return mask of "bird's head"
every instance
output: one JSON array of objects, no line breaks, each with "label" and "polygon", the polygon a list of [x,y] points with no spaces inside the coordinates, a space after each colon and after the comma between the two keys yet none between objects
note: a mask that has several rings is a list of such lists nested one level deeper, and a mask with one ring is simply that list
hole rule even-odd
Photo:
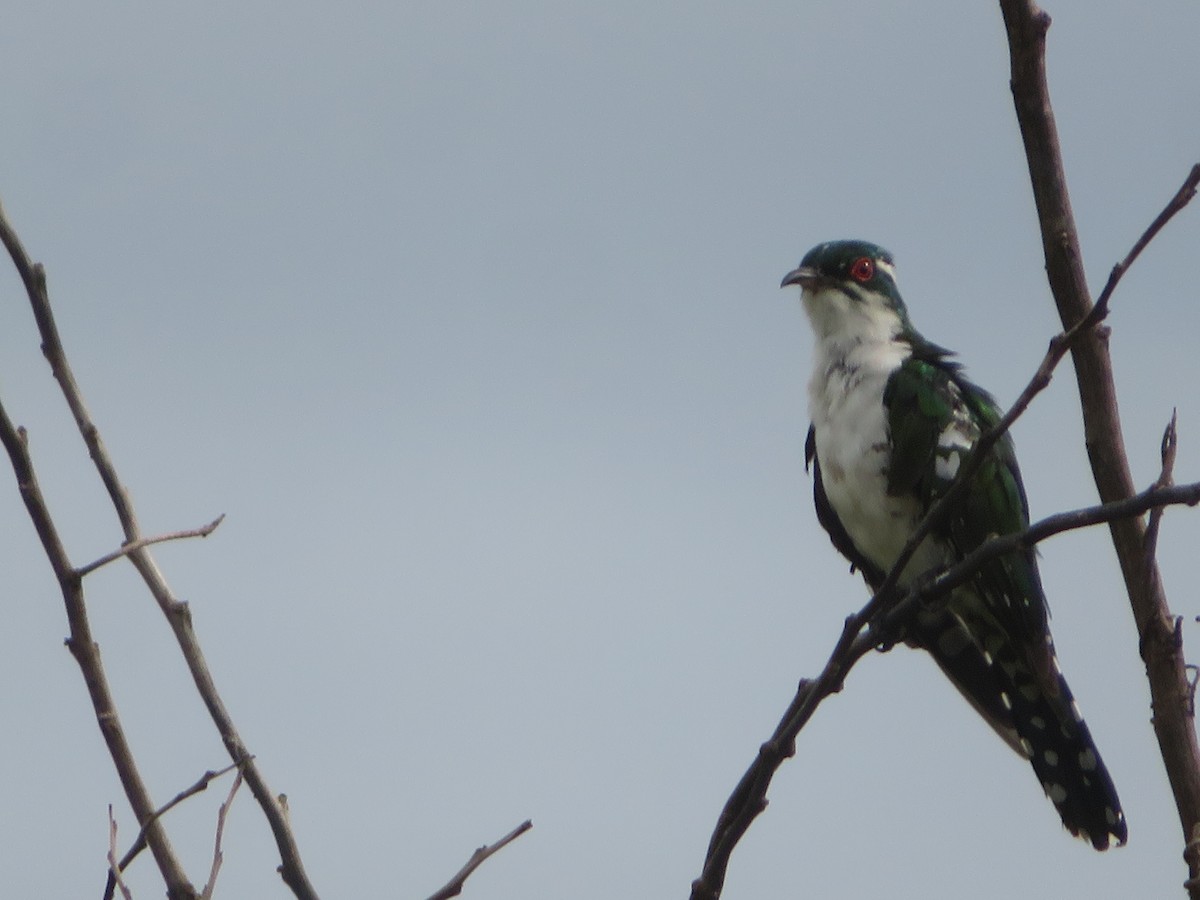
[{"label": "bird's head", "polygon": [[885,249],[869,242],[858,240],[841,240],[819,244],[807,253],[799,266],[784,277],[781,286],[800,285],[804,305],[817,336],[822,339],[844,334],[855,337],[889,340],[909,335],[913,331],[895,280],[893,258]]}]

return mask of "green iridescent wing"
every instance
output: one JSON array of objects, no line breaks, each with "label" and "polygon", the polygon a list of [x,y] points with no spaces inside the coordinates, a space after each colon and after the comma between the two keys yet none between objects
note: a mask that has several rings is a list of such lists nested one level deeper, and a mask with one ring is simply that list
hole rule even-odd
[{"label": "green iridescent wing", "polygon": [[[937,353],[926,357],[911,356],[893,375],[884,394],[892,445],[888,477],[889,491],[895,495],[914,495],[926,511],[949,487],[978,437],[1001,418],[993,398],[962,376],[957,367]],[[960,558],[993,536],[1019,531],[1028,525],[1027,504],[1012,442],[1007,434],[995,444],[972,479],[964,498],[936,534],[953,544]],[[1003,557],[984,567],[974,585],[993,613],[1001,615],[1003,628],[1015,637],[1039,635],[1046,627],[1046,612],[1033,551],[1021,551]]]},{"label": "green iridescent wing", "polygon": [[[1115,788],[1055,660],[1046,606],[1033,549],[1021,549],[987,563],[969,583],[955,590],[942,609],[927,609],[915,617],[905,640],[925,648],[964,696],[1001,736],[1029,760],[1067,828],[1100,849],[1126,840],[1127,829]],[[888,476],[889,492],[918,497],[924,510],[944,494],[978,437],[1001,418],[992,397],[967,380],[942,352],[925,350],[906,361],[892,377],[884,394],[892,447]],[[994,445],[971,480],[964,499],[931,538],[948,543],[959,560],[991,537],[1021,530],[1028,524],[1027,503],[1011,439],[1006,435]]]}]

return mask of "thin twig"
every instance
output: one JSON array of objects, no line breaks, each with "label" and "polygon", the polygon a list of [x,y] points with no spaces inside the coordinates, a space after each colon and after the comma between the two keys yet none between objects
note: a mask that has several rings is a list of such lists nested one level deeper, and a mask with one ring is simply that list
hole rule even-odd
[{"label": "thin twig", "polygon": [[[1115,266],[1100,300],[1053,339],[1032,378],[1001,419],[979,437],[948,490],[932,506],[912,534],[878,590],[864,608],[848,618],[827,665],[816,679],[803,681],[772,737],[760,747],[759,754],[726,803],[712,836],[701,877],[692,883],[692,900],[716,900],[722,891],[729,857],[755,817],[765,808],[767,790],[776,768],[794,753],[794,740],[825,696],[839,690],[847,672],[865,653],[899,633],[892,625],[910,609],[911,596],[902,596],[898,590],[900,576],[925,538],[942,523],[969,488],[969,482],[988,454],[1037,395],[1049,384],[1054,371],[1065,356],[1107,316],[1110,297],[1123,275],[1162,228],[1194,196],[1200,180],[1200,165],[1196,168],[1121,262]],[[1025,540],[1032,530],[998,539],[996,549],[986,543],[976,550],[990,559],[1007,552],[999,542]],[[1121,522],[1137,515],[1115,505],[1098,521]],[[971,573],[978,569],[964,560],[957,569]],[[1054,528],[1057,516],[1032,527]],[[942,573],[941,579],[956,579],[960,575],[953,570]],[[1146,500],[1144,496],[1130,500],[1127,510]],[[1173,499],[1166,502],[1196,504],[1192,499]],[[1090,511],[1079,511],[1062,516],[1079,516]]]},{"label": "thin twig", "polygon": [[216,879],[223,861],[223,853],[221,848],[223,833],[228,812],[235,796],[243,781],[242,773],[240,769],[234,780],[229,793],[225,801],[219,808],[218,813],[213,860],[208,880],[201,894],[200,900],[211,900],[215,887]]},{"label": "thin twig", "polygon": [[[931,598],[943,596],[966,582],[988,562],[1023,548],[1030,548],[1052,536],[1068,531],[1138,517],[1148,512],[1152,515],[1171,505],[1200,505],[1200,482],[1181,485],[1154,486],[1129,498],[1049,516],[1021,531],[994,538],[981,545],[957,563],[936,576],[924,597]],[[891,613],[903,617],[903,604],[897,604]],[[905,598],[905,603],[912,602],[910,598]]]},{"label": "thin twig", "polygon": [[[125,553],[138,571],[168,621],[198,691],[232,760],[248,760],[243,769],[245,780],[263,811],[272,831],[281,857],[280,875],[299,900],[317,900],[317,895],[307,876],[295,837],[270,789],[254,762],[219,694],[195,632],[188,604],[179,601],[173,594],[144,541],[128,491],[118,477],[115,466],[88,411],[66,355],[50,305],[43,266],[32,262],[0,211],[0,237],[8,249],[25,286],[42,342],[42,349],[117,514],[129,549]],[[164,837],[150,832],[150,844],[167,883],[170,900],[191,900],[196,892],[184,876]],[[79,578],[64,558],[51,562],[64,585]],[[146,796],[130,801],[141,822],[151,812],[153,805]],[[121,777],[128,793],[134,788],[125,771]],[[79,654],[73,630],[72,651]],[[24,484],[18,471],[18,484]]]},{"label": "thin twig", "polygon": [[117,864],[116,853],[116,845],[118,829],[113,810],[113,806],[109,803],[108,807],[109,825],[109,848],[107,856],[109,863],[109,874],[113,882],[120,891],[125,900],[132,900],[132,894],[130,890],[125,884],[121,875],[121,867]]},{"label": "thin twig", "polygon": [[493,855],[532,828],[532,821],[527,819],[502,838],[493,844],[480,847],[473,853],[466,863],[450,880],[447,884],[430,896],[427,900],[443,900],[460,895],[466,880],[480,865]]},{"label": "thin twig", "polygon": [[[80,667],[99,727],[132,810],[139,823],[149,823],[146,839],[165,882],[170,900],[194,900],[195,892],[164,830],[153,819],[154,804],[143,780],[122,725],[102,664],[99,647],[92,635],[81,581],[70,561],[39,484],[30,454],[25,429],[16,427],[0,402],[0,441],[8,453],[22,499],[60,586],[69,627],[67,646]],[[45,298],[45,279],[40,267],[32,264],[0,208],[0,239],[11,256],[33,303]]]},{"label": "thin twig", "polygon": [[715,900],[720,897],[731,852],[755,818],[767,807],[766,793],[779,765],[793,754],[796,737],[825,698],[838,691],[848,673],[861,658],[882,644],[894,643],[919,609],[932,610],[948,600],[953,590],[970,579],[990,561],[1024,547],[1030,548],[1057,534],[1138,515],[1169,505],[1200,505],[1200,482],[1177,486],[1153,487],[1129,499],[1049,516],[1023,530],[988,540],[958,563],[924,580],[880,606],[877,596],[856,614],[847,618],[842,634],[818,677],[802,681],[786,713],[733,792],[714,831],[701,877],[692,883],[691,900]]},{"label": "thin twig", "polygon": [[[998,422],[980,436],[959,469],[952,484],[931,507],[911,535],[878,590],[862,610],[846,619],[843,631],[823,672],[813,682],[803,682],[771,739],[761,746],[758,756],[727,802],[711,838],[702,875],[692,885],[692,900],[715,900],[720,896],[730,855],[753,820],[766,807],[766,793],[775,770],[794,753],[794,740],[823,698],[838,690],[847,672],[875,644],[861,641],[860,636],[873,620],[884,615],[903,598],[898,589],[900,576],[923,541],[947,517],[969,488],[970,481],[988,454],[1037,395],[1048,386],[1055,369],[1075,341],[1099,322],[1106,312],[1098,307],[1092,314],[1052,339],[1032,379]],[[880,637],[874,629],[872,639]]]},{"label": "thin twig", "polygon": [[1052,338],[1044,355],[1031,379],[996,424],[982,433],[963,462],[949,488],[933,503],[906,542],[896,560],[869,604],[863,609],[864,623],[881,611],[890,598],[894,599],[900,577],[923,542],[946,518],[970,488],[971,479],[982,466],[991,451],[1028,407],[1036,396],[1050,384],[1054,371],[1076,341],[1100,323],[1107,314],[1107,306],[1096,305],[1090,313],[1070,328]]},{"label": "thin twig", "polygon": [[1171,219],[1186,207],[1195,196],[1200,185],[1200,163],[1194,165],[1179,189],[1134,245],[1123,261],[1115,264],[1095,306],[1106,307],[1112,294],[1121,278],[1145,248]]},{"label": "thin twig", "polygon": [[[146,832],[149,825],[155,822],[173,808],[188,798],[206,790],[210,782],[241,766],[238,762],[219,770],[208,770],[193,784],[179,793],[153,813],[148,822],[143,825],[130,848],[121,859],[118,866],[119,871],[124,872],[146,845]],[[113,873],[110,873],[104,894],[104,900],[112,900],[115,887]]]},{"label": "thin twig", "polygon": [[223,512],[215,519],[202,527],[173,532],[152,537],[143,538],[124,544],[119,548],[76,570],[76,574],[81,578],[109,563],[126,556],[143,548],[159,543],[199,537],[204,538],[210,535],[222,522],[225,517]]},{"label": "thin twig", "polygon": [[[1151,699],[1153,727],[1178,811],[1189,870],[1187,886],[1191,900],[1200,900],[1200,854],[1193,853],[1195,835],[1200,831],[1200,744],[1197,740],[1179,622],[1171,613],[1156,560],[1146,554],[1146,523],[1138,518],[1113,522],[1110,531],[1138,631],[1138,648],[1145,664]],[[1046,36],[1051,20],[1032,0],[999,0],[1010,48],[1011,84],[1017,121],[1022,135],[1042,239],[1047,277],[1061,321],[1066,325],[1088,315],[1091,305],[1080,244],[1073,216],[1046,76]],[[1132,496],[1136,489],[1124,446],[1111,358],[1103,335],[1078,342],[1072,352],[1083,418],[1085,443],[1099,496],[1105,502]],[[1173,215],[1186,206],[1200,185],[1200,165],[1193,165],[1179,190],[1133,248],[1138,253]],[[1117,268],[1108,280],[1112,283],[1122,270]]]},{"label": "thin twig", "polygon": [[[1156,554],[1163,510],[1160,508],[1151,510],[1144,536],[1143,563],[1143,590],[1148,594],[1156,594],[1162,592],[1162,585],[1156,582],[1160,577]],[[1171,418],[1164,431],[1161,443],[1161,471],[1153,486],[1168,487],[1174,483],[1174,468],[1178,441],[1177,428],[1177,411],[1173,409]]]}]

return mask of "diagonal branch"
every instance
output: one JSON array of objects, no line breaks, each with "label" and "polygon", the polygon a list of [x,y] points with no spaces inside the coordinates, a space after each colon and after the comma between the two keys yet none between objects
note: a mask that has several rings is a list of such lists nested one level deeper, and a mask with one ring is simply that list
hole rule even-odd
[{"label": "diagonal branch", "polygon": [[[1147,551],[1147,524],[1135,518],[1112,522],[1110,530],[1138,630],[1139,650],[1145,664],[1153,708],[1153,725],[1182,826],[1189,872],[1187,887],[1191,900],[1200,900],[1200,750],[1191,709],[1189,683],[1179,627],[1169,607],[1156,561]],[[1063,326],[1088,316],[1093,309],[1084,273],[1081,250],[1070,204],[1045,69],[1045,47],[1050,18],[1030,0],[1001,0],[1000,4],[1008,35],[1014,105],[1024,144],[1041,233],[1049,283]],[[1130,497],[1135,491],[1124,447],[1111,360],[1104,336],[1094,334],[1076,344],[1072,350],[1082,408],[1087,451],[1100,498],[1106,502]],[[1200,165],[1194,166],[1181,187],[1133,250],[1135,256],[1165,223],[1191,200],[1200,184]],[[1121,272],[1115,268],[1109,283]]]},{"label": "diagonal branch", "polygon": [[1049,385],[1055,369],[1080,336],[1095,327],[1107,314],[1107,306],[1096,305],[1090,314],[1051,340],[1044,356],[1032,378],[998,422],[980,436],[963,462],[952,484],[932,505],[905,544],[875,596],[864,612],[869,611],[867,618],[873,616],[895,592],[901,575],[924,540],[945,521],[955,506],[959,505],[970,486],[970,480],[986,461],[987,456],[1012,425],[1025,411],[1035,397]]},{"label": "diagonal branch", "polygon": [[[917,602],[927,603],[968,579],[981,565],[1022,545],[1030,545],[1061,531],[1107,521],[1112,529],[1145,527],[1138,516],[1151,509],[1152,534],[1156,533],[1162,505],[1177,503],[1196,505],[1198,484],[1168,491],[1174,450],[1173,424],[1164,438],[1164,470],[1153,490],[1135,496],[1132,490],[1110,498],[1102,506],[1050,517],[1021,532],[987,542],[956,566],[939,574],[921,593],[899,594],[899,577],[924,539],[944,520],[968,489],[968,482],[993,447],[1048,383],[1065,354],[1083,343],[1104,343],[1097,325],[1107,316],[1110,298],[1124,274],[1168,221],[1191,201],[1200,183],[1199,164],[1119,264],[1115,265],[1098,302],[1081,310],[1079,315],[1063,317],[1064,331],[1053,338],[1033,377],[997,424],[980,436],[949,489],[934,503],[903,549],[878,591],[863,609],[846,619],[843,631],[824,669],[815,679],[802,681],[795,697],[777,727],[726,803],[711,839],[701,877],[692,886],[692,900],[715,900],[720,896],[730,855],[747,828],[767,805],[766,795],[772,776],[785,759],[794,754],[796,737],[823,698],[839,690],[851,667],[871,649],[893,643]],[[1140,558],[1144,579],[1158,578],[1151,544]],[[1194,874],[1200,863],[1200,824],[1188,848]]]},{"label": "diagonal branch", "polygon": [[221,523],[226,516],[222,514],[211,522],[198,528],[189,529],[172,532],[152,537],[142,538],[136,541],[124,544],[119,548],[76,570],[77,576],[81,578],[111,562],[126,556],[145,547],[160,543],[197,537],[203,538],[209,536]]},{"label": "diagonal branch", "polygon": [[[141,775],[120,719],[102,663],[99,648],[92,635],[81,580],[70,561],[41,490],[30,454],[25,429],[16,427],[0,402],[0,439],[9,455],[20,493],[59,584],[70,630],[66,645],[80,667],[99,727],[130,805],[139,824],[146,828],[145,836],[172,899],[185,900],[196,896],[162,825],[153,818],[154,805]],[[32,269],[15,235],[0,209],[0,239],[13,257],[27,285],[31,283]]]},{"label": "diagonal branch", "polygon": [[121,877],[121,869],[116,860],[116,844],[118,829],[111,803],[108,807],[109,823],[109,850],[107,856],[109,864],[109,874],[113,884],[120,890],[124,900],[133,900],[132,893]]},{"label": "diagonal branch", "polygon": [[[282,860],[278,872],[299,900],[314,900],[318,896],[307,877],[295,838],[286,817],[240,736],[218,692],[194,630],[189,606],[175,597],[149,551],[128,494],[88,412],[66,356],[51,309],[43,266],[33,263],[0,210],[0,235],[25,285],[42,341],[42,348],[118,516],[128,547],[126,554],[143,579],[169,623],[194,682],[232,760],[246,761],[242,773],[271,827]],[[51,559],[60,580],[79,581],[63,554],[60,560]],[[140,822],[154,809],[147,796],[145,803],[134,807]],[[164,850],[157,838],[151,845],[158,857]],[[187,884],[188,897],[195,891]],[[43,518],[49,523],[48,511]]]},{"label": "diagonal branch", "polygon": [[495,843],[477,848],[467,862],[450,880],[447,884],[430,896],[427,900],[443,900],[460,895],[466,880],[480,865],[493,855],[532,828],[532,821],[527,819]]},{"label": "diagonal branch", "polygon": [[[1178,444],[1177,425],[1177,412],[1173,410],[1171,418],[1164,432],[1161,444],[1161,457],[1162,465],[1159,476],[1155,483],[1155,487],[1168,487],[1174,483],[1174,468]],[[1145,571],[1144,578],[1149,582],[1157,576],[1156,557],[1157,545],[1163,509],[1155,509],[1151,511],[1146,530],[1143,555]],[[1148,584],[1147,589],[1154,590],[1154,586]]]},{"label": "diagonal branch", "polygon": [[192,796],[205,791],[212,781],[239,767],[237,762],[219,770],[208,770],[194,783],[182,791],[153,813],[150,821],[143,825],[130,848],[121,858],[115,869],[110,869],[103,900],[112,900],[117,885],[116,878],[118,873],[124,872],[146,845],[146,831],[150,823],[156,821],[173,808]]},{"label": "diagonal branch", "polygon": [[1112,293],[1124,274],[1150,242],[1174,216],[1185,208],[1197,194],[1197,190],[1200,185],[1200,163],[1193,166],[1180,188],[1141,236],[1131,249],[1124,260],[1114,265],[1097,301],[1096,306],[1106,308]]},{"label": "diagonal branch", "polygon": [[767,806],[766,794],[773,776],[784,760],[794,755],[796,738],[822,701],[839,690],[849,672],[860,659],[874,649],[894,643],[919,609],[929,609],[947,601],[954,589],[970,580],[989,562],[1023,547],[1031,547],[1060,533],[1137,516],[1170,505],[1200,505],[1200,482],[1176,486],[1155,486],[1131,498],[1049,516],[1021,531],[990,539],[958,563],[921,581],[902,594],[876,595],[861,611],[847,618],[845,627],[824,668],[814,679],[802,681],[793,700],[770,739],[760,747],[760,751],[726,803],[710,843],[701,877],[692,883],[691,900],[718,900],[722,891],[729,857],[753,821]]},{"label": "diagonal branch", "polygon": [[202,892],[200,900],[211,900],[215,889],[216,879],[223,861],[222,843],[226,819],[234,798],[243,781],[243,773],[239,770],[233,781],[230,791],[225,801],[219,808],[218,812],[213,860],[208,880]]},{"label": "diagonal branch", "polygon": [[[925,538],[942,523],[952,508],[960,502],[974,473],[981,467],[987,455],[1037,395],[1049,385],[1054,370],[1068,351],[1072,351],[1083,335],[1093,330],[1108,314],[1110,298],[1121,279],[1147,246],[1176,213],[1183,209],[1195,195],[1200,181],[1200,163],[1192,169],[1182,186],[1137,241],[1123,260],[1114,266],[1097,303],[1088,307],[1082,315],[1069,320],[1064,317],[1065,330],[1053,338],[1033,377],[996,425],[980,436],[952,485],[933,506],[906,543],[877,595],[887,595],[894,589],[899,577]],[[1066,321],[1074,321],[1073,325],[1067,326]]]},{"label": "diagonal branch", "polygon": [[844,677],[859,658],[882,641],[879,629],[870,629],[866,639],[862,633],[877,619],[886,616],[902,599],[897,589],[900,576],[925,538],[945,519],[967,491],[970,481],[995,445],[1040,392],[1048,386],[1054,371],[1076,339],[1100,321],[1105,311],[1098,307],[1092,314],[1053,338],[1032,378],[1001,419],[981,435],[959,469],[952,484],[931,507],[908,540],[878,590],[863,609],[847,618],[840,638],[821,674],[814,681],[804,681],[771,738],[760,747],[759,755],[727,802],[711,839],[702,876],[693,883],[692,900],[715,900],[721,893],[729,857],[750,824],[766,806],[766,792],[776,769],[794,753],[794,740],[824,697],[839,690]]}]

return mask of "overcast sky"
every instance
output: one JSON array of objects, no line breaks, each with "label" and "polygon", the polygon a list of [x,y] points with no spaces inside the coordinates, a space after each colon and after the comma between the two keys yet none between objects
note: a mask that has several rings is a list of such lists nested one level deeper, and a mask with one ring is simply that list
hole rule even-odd
[{"label": "overcast sky", "polygon": [[[0,199],[33,257],[45,263],[60,328],[88,402],[150,534],[228,518],[213,537],[155,551],[176,593],[189,602],[218,686],[274,791],[285,792],[311,879],[325,897],[427,897],[481,845],[531,817],[535,828],[472,876],[465,896],[482,900],[685,897],[721,806],[792,696],[797,680],[820,670],[846,616],[867,597],[816,523],[802,457],[811,338],[795,293],[778,281],[818,241],[861,236],[892,249],[913,321],[1006,403],[1021,390],[1057,328],[1009,88],[1005,33],[996,3],[766,2],[91,3],[8,0],[0,33]],[[1031,771],[979,720],[924,655],[905,649],[866,658],[806,729],[730,867],[725,897],[1182,897],[1181,834],[1155,743],[1136,637],[1106,532],[1096,529],[1043,544],[1043,572],[1061,661],[1116,781],[1129,819],[1130,845],[1102,855],[1066,835]],[[6,627],[0,631],[0,857],[11,897],[99,897],[112,802],[123,848],[137,833],[69,652],[62,602],[11,478],[0,479],[0,556]],[[1049,0],[1051,84],[1087,269],[1095,291],[1200,157],[1200,7],[1188,0],[1132,5]],[[1131,462],[1139,485],[1157,476],[1160,431],[1179,407],[1179,480],[1200,479],[1196,277],[1200,209],[1189,209],[1153,244],[1117,292],[1109,325]],[[227,762],[162,619],[128,565],[111,565],[86,580],[94,628],[127,730],[157,803]],[[46,367],[18,278],[0,264],[0,397],[23,426],[73,561],[80,566],[120,544],[118,525]],[[1035,517],[1094,503],[1069,363],[1014,430]],[[269,831],[247,791],[229,816],[219,898],[286,897]],[[1194,567],[1200,512],[1168,513],[1160,544],[1165,581],[1194,661],[1200,661]],[[170,814],[166,823],[194,881],[204,883],[223,783]],[[138,900],[163,893],[149,857],[127,876]]]}]

